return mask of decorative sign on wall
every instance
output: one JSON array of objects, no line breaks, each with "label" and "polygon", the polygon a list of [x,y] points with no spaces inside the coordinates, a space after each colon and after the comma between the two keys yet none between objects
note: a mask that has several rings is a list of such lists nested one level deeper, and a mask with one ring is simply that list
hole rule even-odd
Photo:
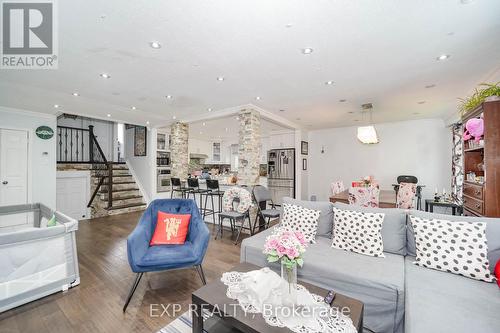
[{"label": "decorative sign on wall", "polygon": [[40,139],[47,140],[52,138],[54,134],[54,132],[50,127],[46,126],[39,126],[35,131],[35,133]]}]

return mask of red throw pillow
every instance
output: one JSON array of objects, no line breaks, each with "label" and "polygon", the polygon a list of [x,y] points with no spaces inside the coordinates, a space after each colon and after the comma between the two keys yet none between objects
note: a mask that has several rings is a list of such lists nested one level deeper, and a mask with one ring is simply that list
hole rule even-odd
[{"label": "red throw pillow", "polygon": [[494,272],[497,279],[497,283],[500,288],[500,260],[499,260],[496,265],[495,267],[495,271]]},{"label": "red throw pillow", "polygon": [[161,245],[184,244],[188,231],[189,224],[190,222],[191,214],[172,214],[159,211],[158,214],[156,227],[152,239],[151,237],[150,246]]}]

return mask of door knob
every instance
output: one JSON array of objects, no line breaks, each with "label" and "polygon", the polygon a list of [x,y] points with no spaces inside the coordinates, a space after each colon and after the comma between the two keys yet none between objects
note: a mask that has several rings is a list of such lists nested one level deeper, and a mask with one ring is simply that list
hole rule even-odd
[{"label": "door knob", "polygon": [[2,183],[3,185],[7,185],[8,183],[8,181],[3,181]]}]

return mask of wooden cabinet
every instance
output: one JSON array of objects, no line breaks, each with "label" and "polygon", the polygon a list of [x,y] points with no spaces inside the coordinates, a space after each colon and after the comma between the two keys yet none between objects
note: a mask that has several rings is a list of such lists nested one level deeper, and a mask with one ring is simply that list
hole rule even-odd
[{"label": "wooden cabinet", "polygon": [[465,114],[462,120],[464,126],[469,119],[476,118],[483,118],[484,124],[484,135],[482,140],[478,143],[473,140],[464,141],[463,145],[464,167],[464,177],[465,179],[463,189],[464,215],[475,216],[500,217],[500,101],[493,102],[485,102],[475,109]]}]

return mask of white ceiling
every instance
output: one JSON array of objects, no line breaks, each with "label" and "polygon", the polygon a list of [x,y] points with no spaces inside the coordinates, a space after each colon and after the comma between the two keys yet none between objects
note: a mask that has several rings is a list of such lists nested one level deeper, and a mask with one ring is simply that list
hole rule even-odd
[{"label": "white ceiling", "polygon": [[[457,98],[467,95],[480,81],[500,78],[499,68],[500,64],[500,0],[478,0],[464,6],[460,0],[440,0],[402,1],[398,0],[316,1],[276,0],[168,1],[164,0],[122,1],[73,0],[59,2],[59,70],[0,70],[0,105],[49,113],[55,112],[53,104],[60,104],[65,112],[105,118],[111,113],[111,119],[135,123],[158,125],[169,123],[174,115],[180,120],[209,114],[207,109],[220,110],[251,103],[310,128],[352,125],[361,118],[359,112],[361,103],[374,103],[374,121],[378,122],[431,117],[447,117],[456,109]],[[152,49],[147,43],[157,39],[162,45],[162,49]],[[305,55],[300,50],[306,47],[314,48],[313,54]],[[450,54],[450,58],[444,61],[435,61],[440,54]],[[99,78],[101,72],[110,73],[111,79]],[[74,91],[80,92],[79,98],[71,96]],[[219,76],[225,77],[226,81],[216,81]],[[425,89],[429,84],[435,84],[435,88]],[[333,79],[334,85],[323,84]]]},{"label": "white ceiling", "polygon": [[[239,121],[236,116],[227,117],[193,122],[189,124],[189,137],[204,140],[215,140],[232,141],[237,142],[239,139]],[[260,124],[260,134],[263,138],[273,134],[294,133],[294,129],[289,128],[263,118],[262,117]]]}]

